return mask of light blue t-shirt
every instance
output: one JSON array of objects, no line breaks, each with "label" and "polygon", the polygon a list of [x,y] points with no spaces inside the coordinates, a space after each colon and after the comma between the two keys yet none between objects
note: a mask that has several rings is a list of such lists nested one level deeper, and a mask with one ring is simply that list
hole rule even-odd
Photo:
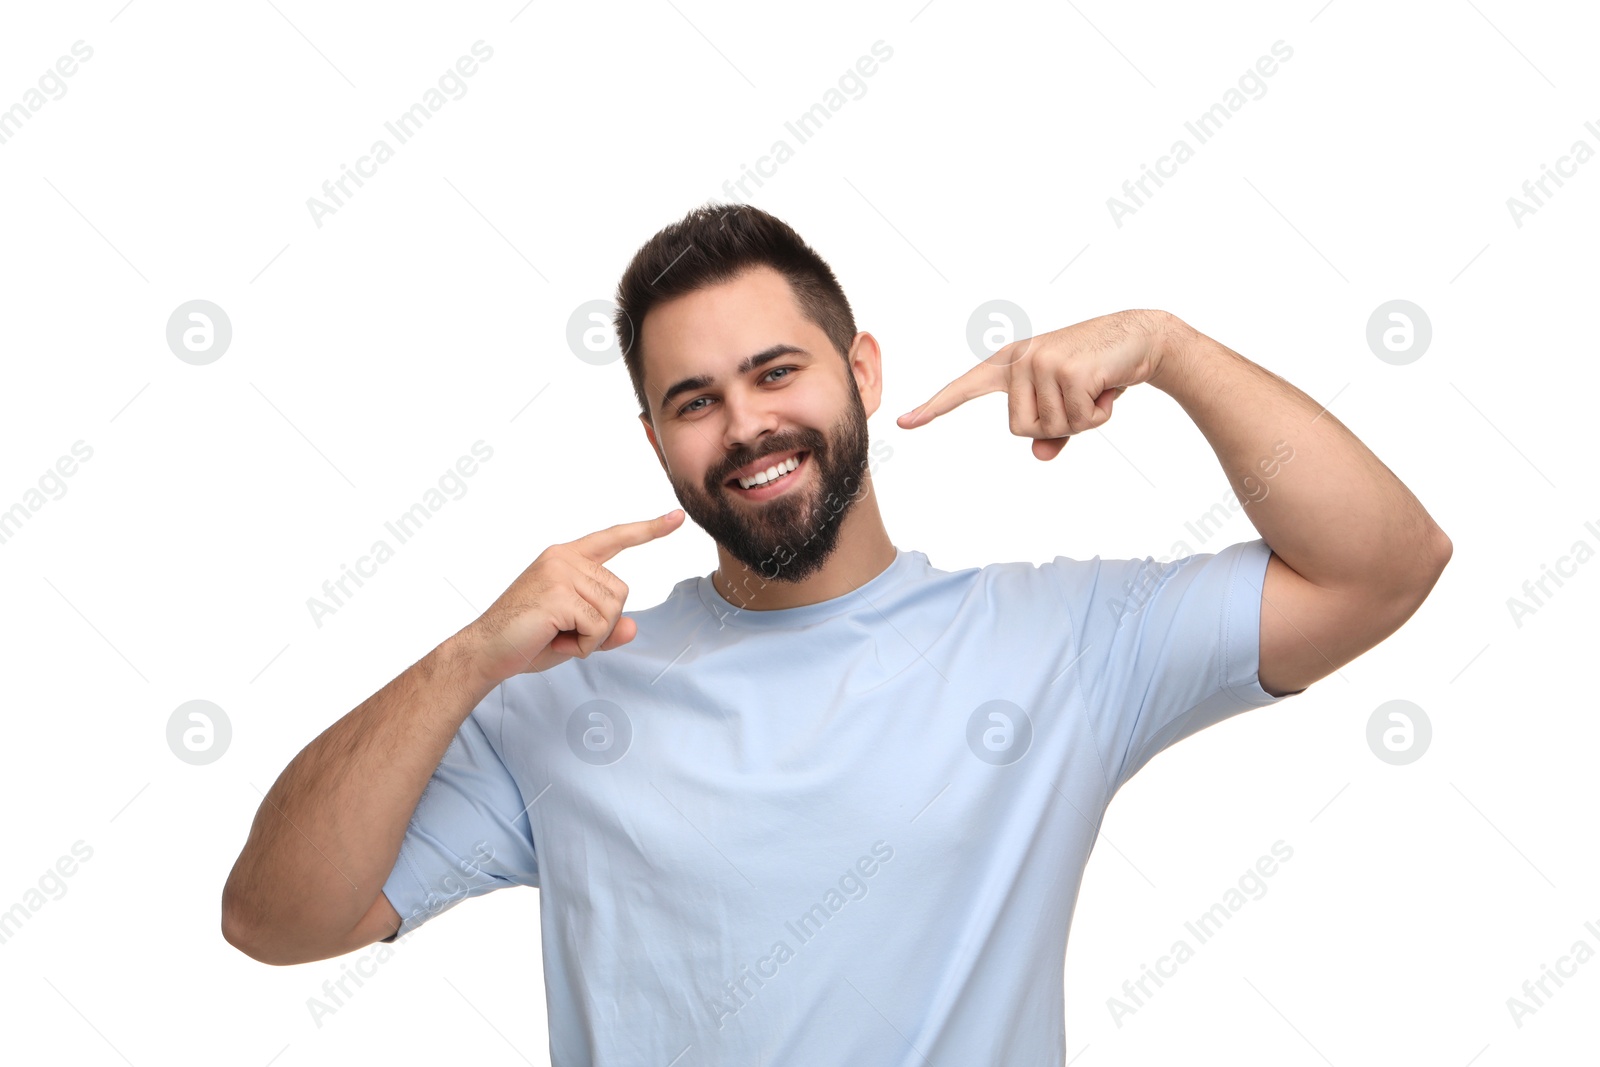
[{"label": "light blue t-shirt", "polygon": [[502,682],[466,719],[421,798],[384,891],[403,919],[399,937],[462,900],[511,885],[538,885],[552,1063],[558,1067],[649,1065],[1061,1065],[1065,1058],[1063,971],[1068,930],[1084,868],[1111,796],[1159,751],[1232,714],[1278,701],[1258,685],[1260,594],[1271,549],[1260,539],[1162,564],[1153,559],[1011,562],[947,573],[910,549],[853,593],[787,610],[740,610],[704,576],[682,580],[659,606],[629,613],[639,629],[630,644]]}]

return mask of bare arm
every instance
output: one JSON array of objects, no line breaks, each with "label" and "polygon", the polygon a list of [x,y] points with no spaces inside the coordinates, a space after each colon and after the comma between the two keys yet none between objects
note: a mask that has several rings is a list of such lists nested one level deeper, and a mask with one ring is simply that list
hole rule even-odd
[{"label": "bare arm", "polygon": [[1450,540],[1407,487],[1331,412],[1288,382],[1165,312],[1145,313],[1159,345],[1160,361],[1150,384],[1174,397],[1212,446],[1246,514],[1273,552],[1261,588],[1259,683],[1266,692],[1280,696],[1303,689],[1383,641],[1414,614],[1438,580],[1453,551]]},{"label": "bare arm", "polygon": [[228,942],[260,962],[279,965],[309,962],[345,953],[397,932],[401,918],[381,891],[398,857],[411,816],[451,742],[474,708],[503,680],[624,645],[636,635],[637,623],[622,615],[628,587],[603,565],[617,552],[671,533],[685,516],[678,509],[658,518],[613,526],[568,543],[552,546],[539,556],[477,621],[455,634],[323,732],[291,761],[265,796],[222,894],[222,934]]},{"label": "bare arm", "polygon": [[921,426],[976,397],[1005,389],[1013,435],[1035,438],[1031,450],[1040,461],[1054,459],[1075,435],[1103,425],[1124,388],[1147,382],[1175,399],[1212,446],[1249,519],[1271,551],[1261,593],[1259,684],[1275,697],[1296,693],[1382,641],[1413,615],[1434,586],[1451,556],[1452,543],[1411,492],[1347,427],[1303,391],[1164,311],[1133,308],[1009,343],[941,389],[931,400],[899,418],[901,428]]},{"label": "bare arm", "polygon": [[222,932],[228,942],[261,962],[280,965],[308,962],[342,954],[396,932],[400,918],[381,892],[397,858],[411,813],[459,727],[496,682],[484,674],[461,632],[440,645],[324,731],[291,761],[265,796],[222,894]]}]

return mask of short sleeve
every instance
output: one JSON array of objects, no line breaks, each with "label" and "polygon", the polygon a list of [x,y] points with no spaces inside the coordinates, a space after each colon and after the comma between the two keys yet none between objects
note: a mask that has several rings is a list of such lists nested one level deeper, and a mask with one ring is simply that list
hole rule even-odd
[{"label": "short sleeve", "polygon": [[488,694],[464,721],[431,777],[410,820],[396,863],[382,891],[402,918],[401,926],[388,940],[395,940],[465,899],[512,885],[539,885],[538,866],[527,808],[528,803],[497,750],[504,710],[504,682]]},{"label": "short sleeve", "polygon": [[1263,539],[1232,544],[1215,553],[1193,554],[1160,564],[1153,559],[1079,561],[1059,556],[1044,566],[1061,584],[1074,625],[1076,673],[1106,777],[1108,793],[1113,794],[1159,752],[1198,731],[1248,709],[1265,706],[1306,691],[1273,696],[1258,683],[1262,587],[1271,551]]}]

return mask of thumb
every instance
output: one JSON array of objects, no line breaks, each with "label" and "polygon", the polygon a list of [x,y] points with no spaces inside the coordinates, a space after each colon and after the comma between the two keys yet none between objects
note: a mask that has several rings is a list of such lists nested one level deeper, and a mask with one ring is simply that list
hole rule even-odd
[{"label": "thumb", "polygon": [[637,634],[637,624],[632,618],[625,615],[620,618],[611,633],[597,650],[608,651],[630,642]]},{"label": "thumb", "polygon": [[1066,446],[1071,439],[1071,436],[1053,439],[1035,439],[1032,443],[1033,454],[1042,461],[1048,461],[1054,459]]}]

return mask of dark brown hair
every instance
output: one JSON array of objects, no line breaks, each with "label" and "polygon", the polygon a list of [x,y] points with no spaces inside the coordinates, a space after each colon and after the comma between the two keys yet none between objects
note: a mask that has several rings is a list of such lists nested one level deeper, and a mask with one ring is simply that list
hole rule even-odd
[{"label": "dark brown hair", "polygon": [[648,312],[663,301],[731,280],[755,266],[766,265],[786,277],[802,314],[822,330],[844,361],[857,331],[850,305],[831,268],[791,227],[767,212],[749,205],[706,204],[694,209],[650,238],[635,254],[618,284],[614,325],[642,415],[648,419],[652,410],[644,390],[643,352],[636,335]]}]

